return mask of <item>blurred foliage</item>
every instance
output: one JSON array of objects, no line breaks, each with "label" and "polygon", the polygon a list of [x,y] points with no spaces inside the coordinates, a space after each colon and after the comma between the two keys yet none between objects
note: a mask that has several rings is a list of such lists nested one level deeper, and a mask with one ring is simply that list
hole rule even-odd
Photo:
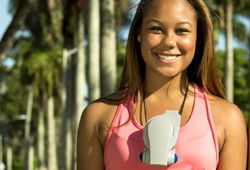
[{"label": "blurred foliage", "polygon": [[20,115],[25,113],[27,97],[27,93],[25,89],[21,83],[20,73],[20,69],[14,68],[10,69],[4,66],[1,66],[0,71],[3,74],[5,74],[5,80],[4,82],[7,88],[5,92],[2,94],[0,94],[0,104],[1,102],[0,109],[0,113],[1,111],[0,118],[2,119],[6,119],[10,120],[15,119]]},{"label": "blurred foliage", "polygon": [[[241,48],[237,48],[235,49],[234,50],[234,97],[234,103],[240,108],[244,115],[246,122],[248,121],[249,112],[250,106],[249,99],[249,95],[250,91],[248,86],[249,86],[248,78],[250,73],[249,72],[249,52],[247,49]],[[218,62],[220,69],[221,76],[224,77],[224,60],[225,52],[220,50],[217,53]]]}]

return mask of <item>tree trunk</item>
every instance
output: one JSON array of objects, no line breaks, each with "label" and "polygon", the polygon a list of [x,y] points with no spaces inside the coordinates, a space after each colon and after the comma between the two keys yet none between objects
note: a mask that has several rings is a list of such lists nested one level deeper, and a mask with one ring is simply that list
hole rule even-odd
[{"label": "tree trunk", "polygon": [[72,127],[73,127],[72,123],[74,118],[75,110],[75,72],[74,57],[70,56],[74,53],[75,49],[69,51],[66,47],[63,52],[63,75],[62,79],[63,83],[62,90],[62,128],[61,133],[60,160],[60,169],[71,170],[72,164],[73,151],[72,144]]},{"label": "tree trunk", "polygon": [[25,125],[25,156],[24,169],[27,170],[31,170],[30,163],[29,165],[31,156],[30,153],[31,142],[30,140],[31,136],[30,138],[30,132],[31,122],[32,114],[33,98],[33,87],[31,84],[28,88],[28,98],[26,114]]},{"label": "tree trunk", "polygon": [[62,90],[62,128],[61,133],[60,160],[60,169],[71,170],[72,164],[72,139],[72,122],[75,110],[75,100],[75,96],[74,98],[75,92],[74,81],[75,77],[73,57],[71,56],[72,50],[68,50],[66,47],[63,52],[63,75],[62,79],[63,83]]},{"label": "tree trunk", "polygon": [[48,170],[56,170],[57,168],[57,162],[56,145],[56,139],[55,126],[54,109],[54,97],[51,95],[48,96],[47,105],[47,116],[48,136]]},{"label": "tree trunk", "polygon": [[[63,56],[63,78],[62,105],[63,112],[62,119],[62,126],[61,137],[60,156],[60,169],[66,170],[70,170],[71,169],[72,161],[72,119],[71,114],[73,113],[74,115],[74,96],[73,98],[74,92],[74,85],[73,87],[74,81],[74,75],[72,63],[73,62],[71,54],[71,50],[74,46],[73,40],[74,36],[70,33],[66,33],[71,35],[64,35],[65,41]],[[74,19],[72,18],[67,18],[70,19]]]},{"label": "tree trunk", "polygon": [[74,55],[70,55],[69,58],[68,64],[69,64],[67,76],[68,81],[67,82],[67,112],[66,139],[66,170],[71,170],[72,166],[73,157],[73,148],[74,150],[73,141],[73,137],[74,137],[73,133],[73,129],[75,121],[74,122],[75,116],[75,89],[75,66],[76,66],[75,63],[76,56]]},{"label": "tree trunk", "polygon": [[232,102],[234,101],[234,68],[233,66],[234,64],[233,59],[234,61],[233,51],[233,47],[232,43],[233,39],[233,31],[232,26],[233,18],[233,6],[231,1],[229,1],[226,5],[226,57],[225,72],[226,90],[226,96],[229,101]]},{"label": "tree trunk", "polygon": [[[63,151],[60,155],[61,155],[60,161],[61,165],[60,169],[69,170],[75,169],[75,162],[76,158],[75,153],[75,142],[77,126],[77,120],[79,116],[79,110],[82,109],[83,97],[83,86],[84,78],[82,74],[84,67],[84,63],[83,49],[83,35],[79,34],[77,17],[78,13],[76,6],[76,1],[66,1],[68,7],[64,14],[64,22],[63,26],[64,34],[64,57],[63,61],[64,65],[63,78],[63,112],[62,135],[62,145],[61,147]],[[82,40],[78,40],[78,35],[82,37],[79,38]],[[84,20],[79,18],[82,22]],[[83,28],[79,28],[82,29],[83,32]],[[81,44],[78,43],[81,42]]]},{"label": "tree trunk", "polygon": [[82,11],[80,11],[78,15],[78,38],[79,48],[77,56],[76,69],[76,126],[78,127],[79,122],[80,120],[81,114],[83,110],[84,100],[85,102],[84,93],[84,87],[86,79],[85,62],[85,54],[84,35],[84,12]]},{"label": "tree trunk", "polygon": [[5,57],[8,51],[12,46],[15,38],[16,33],[20,30],[26,19],[31,9],[34,2],[34,0],[22,0],[24,1],[20,1],[15,14],[12,20],[12,21],[4,34],[2,39],[0,42],[0,64]]},{"label": "tree trunk", "polygon": [[29,154],[29,158],[28,162],[29,166],[29,169],[32,170],[34,169],[34,150],[33,137],[30,137],[29,143],[30,142]]},{"label": "tree trunk", "polygon": [[91,0],[89,3],[89,29],[88,27],[89,33],[89,73],[88,77],[89,83],[89,102],[91,102],[99,98],[100,96],[100,7],[99,0]]},{"label": "tree trunk", "polygon": [[114,0],[102,0],[101,3],[101,55],[101,96],[103,97],[115,91],[116,85],[116,35],[115,26],[116,28],[115,21],[115,12],[114,8],[115,4]]},{"label": "tree trunk", "polygon": [[10,138],[7,144],[7,168],[8,170],[12,170],[12,144],[10,140],[11,140]]},{"label": "tree trunk", "polygon": [[45,170],[45,162],[44,151],[45,141],[45,137],[44,128],[45,130],[44,121],[44,116],[45,104],[46,98],[44,93],[43,91],[42,98],[41,96],[39,104],[40,102],[38,117],[38,139],[37,143],[38,147],[38,170]]},{"label": "tree trunk", "polygon": [[68,59],[68,50],[65,48],[63,51],[62,69],[62,116],[61,131],[61,135],[60,152],[60,169],[65,169],[66,165],[66,155],[64,150],[62,149],[65,148],[66,148],[66,132],[65,134],[67,127],[67,108],[66,110],[67,102],[67,71],[68,63],[67,65]]},{"label": "tree trunk", "polygon": [[73,120],[72,125],[72,136],[73,134],[72,141],[73,146],[72,165],[72,170],[76,169],[76,147],[77,131],[80,118],[83,109],[84,101],[84,94],[85,74],[85,59],[84,40],[84,15],[83,11],[79,11],[78,14],[77,21],[78,19],[77,33],[75,36],[77,39],[78,49],[76,61],[76,67],[75,90],[75,113],[76,114],[72,115]]}]

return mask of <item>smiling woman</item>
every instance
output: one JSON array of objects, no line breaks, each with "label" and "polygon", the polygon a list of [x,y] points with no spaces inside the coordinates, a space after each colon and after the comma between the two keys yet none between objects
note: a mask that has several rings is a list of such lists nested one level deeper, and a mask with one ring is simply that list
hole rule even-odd
[{"label": "smiling woman", "polygon": [[[78,132],[77,157],[77,169],[105,170],[177,170],[181,169],[190,170],[196,169],[219,170],[245,170],[247,157],[247,138],[244,118],[240,110],[233,104],[225,100],[213,43],[213,27],[208,9],[202,0],[141,0],[139,4],[130,29],[127,45],[125,61],[119,91],[106,97],[91,103],[83,112]],[[176,113],[181,117],[177,142],[173,149],[178,157],[178,161],[171,165],[158,167],[152,161],[146,162],[140,160],[141,153],[149,152],[150,157],[154,154],[159,160],[169,153],[165,149],[162,155],[147,147],[150,139],[145,139],[144,132],[148,132],[149,123],[164,114]],[[155,129],[154,133],[160,138],[166,134],[177,134],[171,132],[171,128]],[[167,148],[168,143],[163,143],[159,149]]]},{"label": "smiling woman", "polygon": [[151,7],[145,14],[142,21],[142,24],[139,31],[138,40],[141,45],[141,51],[143,59],[146,64],[146,74],[145,78],[150,78],[152,80],[144,79],[145,81],[160,80],[165,80],[164,84],[170,81],[166,78],[168,77],[172,80],[172,77],[181,76],[191,62],[194,56],[196,46],[197,24],[197,19],[196,14],[194,10],[190,4],[186,0],[184,2],[186,6],[183,6],[183,3],[172,1],[168,3],[161,3],[161,1],[155,1]]}]

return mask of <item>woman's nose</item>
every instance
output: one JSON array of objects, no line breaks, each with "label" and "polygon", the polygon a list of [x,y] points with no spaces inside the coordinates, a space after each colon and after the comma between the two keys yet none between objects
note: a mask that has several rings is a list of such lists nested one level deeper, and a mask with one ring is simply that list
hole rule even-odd
[{"label": "woman's nose", "polygon": [[165,48],[174,48],[176,45],[176,38],[174,33],[170,32],[168,34],[167,32],[163,38],[162,43]]}]

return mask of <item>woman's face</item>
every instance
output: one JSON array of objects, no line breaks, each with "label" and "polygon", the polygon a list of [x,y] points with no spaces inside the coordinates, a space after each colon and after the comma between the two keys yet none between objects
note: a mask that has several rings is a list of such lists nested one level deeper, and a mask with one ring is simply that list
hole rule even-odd
[{"label": "woman's face", "polygon": [[185,0],[154,0],[143,16],[142,23],[139,34],[137,38],[141,45],[141,50],[142,56],[146,64],[146,70],[145,77],[165,78],[172,78],[178,75],[182,72],[185,71],[191,62],[194,56],[196,46],[197,30],[197,19],[196,14],[192,6]]}]

